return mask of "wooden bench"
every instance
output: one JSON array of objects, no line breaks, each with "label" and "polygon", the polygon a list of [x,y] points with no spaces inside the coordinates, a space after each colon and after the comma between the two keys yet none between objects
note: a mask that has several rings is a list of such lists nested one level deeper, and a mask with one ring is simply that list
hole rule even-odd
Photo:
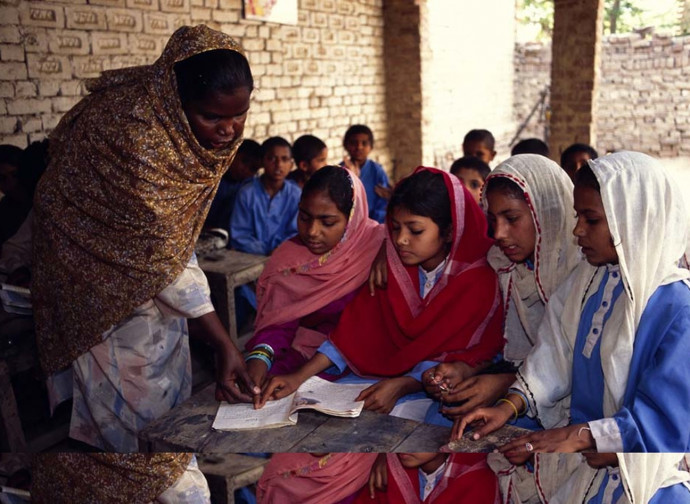
[{"label": "wooden bench", "polygon": [[256,483],[261,476],[268,459],[238,454],[222,454],[220,455],[198,455],[197,458],[200,470],[206,477],[211,492],[212,502],[219,504],[234,504],[234,490]]},{"label": "wooden bench", "polygon": [[234,289],[239,286],[257,280],[261,274],[268,257],[244,253],[233,250],[220,249],[199,258],[199,266],[207,276],[217,314],[235,344],[242,350],[242,346],[238,340],[238,329],[236,325],[236,321]]}]

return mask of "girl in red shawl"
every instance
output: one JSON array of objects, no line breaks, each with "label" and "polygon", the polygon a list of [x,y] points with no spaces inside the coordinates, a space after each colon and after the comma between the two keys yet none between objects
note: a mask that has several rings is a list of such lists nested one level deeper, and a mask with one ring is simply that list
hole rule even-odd
[{"label": "girl in red shawl", "polygon": [[478,205],[457,179],[437,169],[421,167],[397,185],[389,204],[387,220],[387,265],[389,273],[388,289],[376,291],[372,297],[367,286],[363,287],[345,309],[337,327],[315,355],[295,373],[273,377],[264,388],[259,408],[268,400],[287,396],[309,377],[335,366],[340,373],[348,367],[357,376],[377,380],[357,398],[365,402],[365,408],[388,414],[402,396],[422,391],[421,373],[438,362],[461,361],[468,377],[474,373],[478,365],[491,359],[500,349],[503,343],[501,334],[502,312],[496,275],[484,260],[492,241],[486,236],[486,220]]},{"label": "girl in red shawl", "polygon": [[383,474],[378,475],[381,484],[374,487],[374,471],[369,484],[359,492],[354,504],[491,504],[499,502],[499,494],[496,476],[486,463],[486,454],[460,453],[401,453],[384,455],[386,463]]}]

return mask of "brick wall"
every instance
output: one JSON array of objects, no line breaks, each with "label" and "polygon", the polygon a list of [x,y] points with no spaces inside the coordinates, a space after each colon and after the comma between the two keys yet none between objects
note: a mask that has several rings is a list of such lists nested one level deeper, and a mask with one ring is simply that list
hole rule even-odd
[{"label": "brick wall", "polygon": [[603,0],[554,0],[554,22],[552,46],[553,58],[551,68],[551,115],[549,125],[549,145],[552,157],[558,160],[562,151],[574,142],[596,144],[597,95],[601,42],[603,26],[604,4]]},{"label": "brick wall", "polygon": [[245,135],[262,142],[267,136],[282,135],[291,141],[301,134],[312,133],[324,139],[329,147],[329,160],[336,163],[343,156],[342,137],[349,124],[361,122],[370,125],[376,137],[376,147],[371,156],[389,168],[390,158],[387,139],[383,52],[383,0],[300,0],[298,26],[272,24],[241,19],[241,0],[62,0],[46,1],[4,0],[0,5],[0,142],[25,146],[28,142],[45,137],[62,117],[84,94],[82,79],[96,76],[104,70],[151,63],[158,57],[171,33],[181,25],[203,23],[232,35],[244,44],[255,78],[256,87]]},{"label": "brick wall", "polygon": [[[602,44],[600,75],[598,94],[598,112],[595,117],[597,134],[596,148],[601,152],[624,149],[640,150],[659,157],[690,156],[690,36],[676,37],[656,35],[645,38],[635,33],[605,37]],[[538,98],[538,90],[550,82],[551,49],[549,45],[527,44],[515,46],[515,117],[519,122]],[[544,124],[533,120],[528,130],[520,136],[541,136]]]}]

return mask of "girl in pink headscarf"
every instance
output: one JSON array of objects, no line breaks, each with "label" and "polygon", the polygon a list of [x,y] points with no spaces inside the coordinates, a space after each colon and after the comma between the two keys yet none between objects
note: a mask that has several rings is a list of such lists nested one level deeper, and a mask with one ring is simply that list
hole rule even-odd
[{"label": "girl in pink headscarf", "polygon": [[247,367],[256,384],[262,386],[268,374],[283,374],[293,372],[308,360],[336,326],[342,311],[368,277],[371,264],[381,245],[384,235],[384,228],[369,218],[365,191],[359,179],[343,167],[327,166],[316,172],[304,187],[299,205],[298,224],[298,235],[282,244],[273,254],[258,282],[258,312],[254,337],[248,342]]}]

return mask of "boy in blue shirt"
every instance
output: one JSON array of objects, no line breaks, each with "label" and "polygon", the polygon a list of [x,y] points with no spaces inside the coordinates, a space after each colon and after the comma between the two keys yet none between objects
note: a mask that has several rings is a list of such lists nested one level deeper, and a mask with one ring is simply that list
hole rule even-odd
[{"label": "boy in blue shirt", "polygon": [[264,173],[239,190],[230,222],[232,248],[244,252],[262,255],[268,255],[285,240],[297,234],[297,214],[301,190],[295,183],[285,179],[293,166],[291,145],[282,137],[270,137],[261,146],[262,163]]},{"label": "boy in blue shirt", "polygon": [[357,124],[349,127],[344,136],[343,145],[349,156],[351,163],[343,163],[357,174],[364,185],[369,209],[369,217],[381,223],[385,220],[387,199],[389,184],[388,178],[382,166],[368,157],[374,145],[374,138],[371,129],[365,125]]}]

